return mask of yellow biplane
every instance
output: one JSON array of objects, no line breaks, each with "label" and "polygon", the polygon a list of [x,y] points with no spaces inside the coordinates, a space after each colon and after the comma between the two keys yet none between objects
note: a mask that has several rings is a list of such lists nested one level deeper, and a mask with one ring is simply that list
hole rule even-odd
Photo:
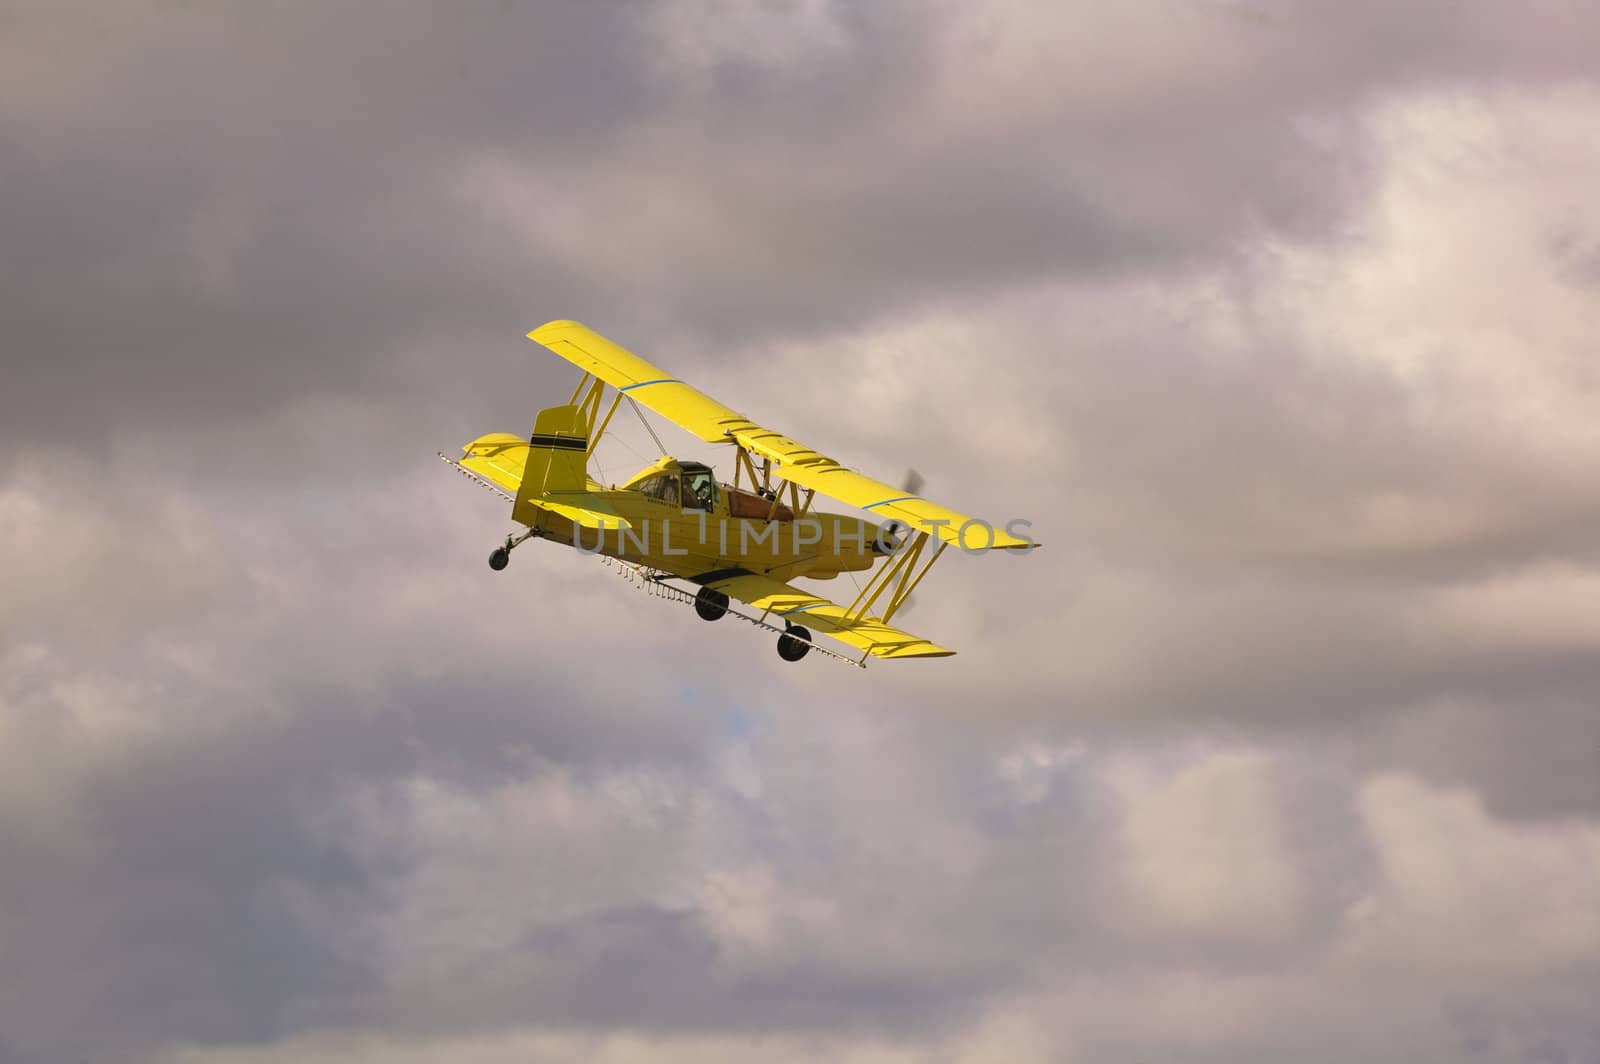
[{"label": "yellow biplane", "polygon": [[[641,585],[690,603],[709,622],[731,613],[779,634],[778,651],[783,660],[799,661],[811,648],[864,667],[867,658],[945,657],[955,652],[888,623],[938,558],[951,545],[970,552],[1034,547],[1017,520],[1004,530],[917,497],[913,482],[902,490],[862,475],[722,405],[576,321],[554,321],[527,335],[585,372],[568,404],[539,411],[530,437],[504,433],[487,434],[466,445],[462,459],[438,456],[512,503],[512,518],[527,530],[507,537],[488,557],[491,569],[504,570],[515,547],[531,538],[547,538],[617,562]],[[728,444],[735,450],[733,482],[720,482],[706,464],[664,457],[619,487],[605,487],[588,476],[588,460],[624,398],[659,414],[706,442]],[[848,606],[792,587],[788,580],[867,570],[884,561]],[[819,493],[887,521],[822,512],[811,506]],[[807,625],[845,644],[860,655],[843,655],[816,644]],[[733,599],[760,611],[754,616],[731,608]],[[616,394],[601,417],[606,387]]]}]

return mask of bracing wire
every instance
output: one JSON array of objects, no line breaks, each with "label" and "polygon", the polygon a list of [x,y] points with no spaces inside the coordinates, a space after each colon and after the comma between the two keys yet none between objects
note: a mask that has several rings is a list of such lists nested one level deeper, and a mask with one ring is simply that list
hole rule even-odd
[{"label": "bracing wire", "polygon": [[650,460],[645,458],[641,452],[626,441],[626,440],[613,436],[608,438],[610,438],[634,455],[642,462],[649,464]]}]

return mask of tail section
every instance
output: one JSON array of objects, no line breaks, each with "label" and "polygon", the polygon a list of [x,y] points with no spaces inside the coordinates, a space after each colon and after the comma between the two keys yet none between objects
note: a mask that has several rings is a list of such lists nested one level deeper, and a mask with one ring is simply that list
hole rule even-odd
[{"label": "tail section", "polygon": [[539,412],[530,438],[526,461],[513,513],[513,518],[527,524],[525,509],[529,503],[554,492],[583,492],[587,490],[586,455],[588,447],[588,426],[579,406],[569,405],[549,408]]}]

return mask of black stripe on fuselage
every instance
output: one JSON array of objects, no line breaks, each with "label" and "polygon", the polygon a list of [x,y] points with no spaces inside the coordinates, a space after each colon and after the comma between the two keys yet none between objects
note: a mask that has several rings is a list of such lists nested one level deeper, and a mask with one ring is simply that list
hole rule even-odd
[{"label": "black stripe on fuselage", "polygon": [[587,451],[587,440],[583,438],[569,437],[535,433],[530,438],[530,444],[535,447],[582,451]]},{"label": "black stripe on fuselage", "polygon": [[708,585],[719,581],[747,575],[754,575],[752,571],[739,567],[723,568],[688,578],[699,585]]}]

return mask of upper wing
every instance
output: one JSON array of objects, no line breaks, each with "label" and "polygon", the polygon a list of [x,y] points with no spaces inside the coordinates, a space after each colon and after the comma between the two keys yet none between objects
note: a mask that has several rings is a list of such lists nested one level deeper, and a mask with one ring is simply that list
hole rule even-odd
[{"label": "upper wing", "polygon": [[792,620],[879,658],[952,656],[954,651],[874,619],[852,619],[842,606],[770,577],[741,570],[723,570],[705,572],[684,578],[719,591],[774,616]]},{"label": "upper wing", "polygon": [[547,347],[558,355],[708,442],[727,442],[729,425],[750,424],[746,418],[628,351],[578,321],[552,321],[528,333],[527,337]]},{"label": "upper wing", "polygon": [[844,467],[832,459],[756,423],[638,357],[577,321],[554,321],[531,331],[528,337],[709,443],[734,441],[781,466],[781,473],[788,481],[939,537],[943,541],[971,550],[1032,547],[1033,542]]}]

